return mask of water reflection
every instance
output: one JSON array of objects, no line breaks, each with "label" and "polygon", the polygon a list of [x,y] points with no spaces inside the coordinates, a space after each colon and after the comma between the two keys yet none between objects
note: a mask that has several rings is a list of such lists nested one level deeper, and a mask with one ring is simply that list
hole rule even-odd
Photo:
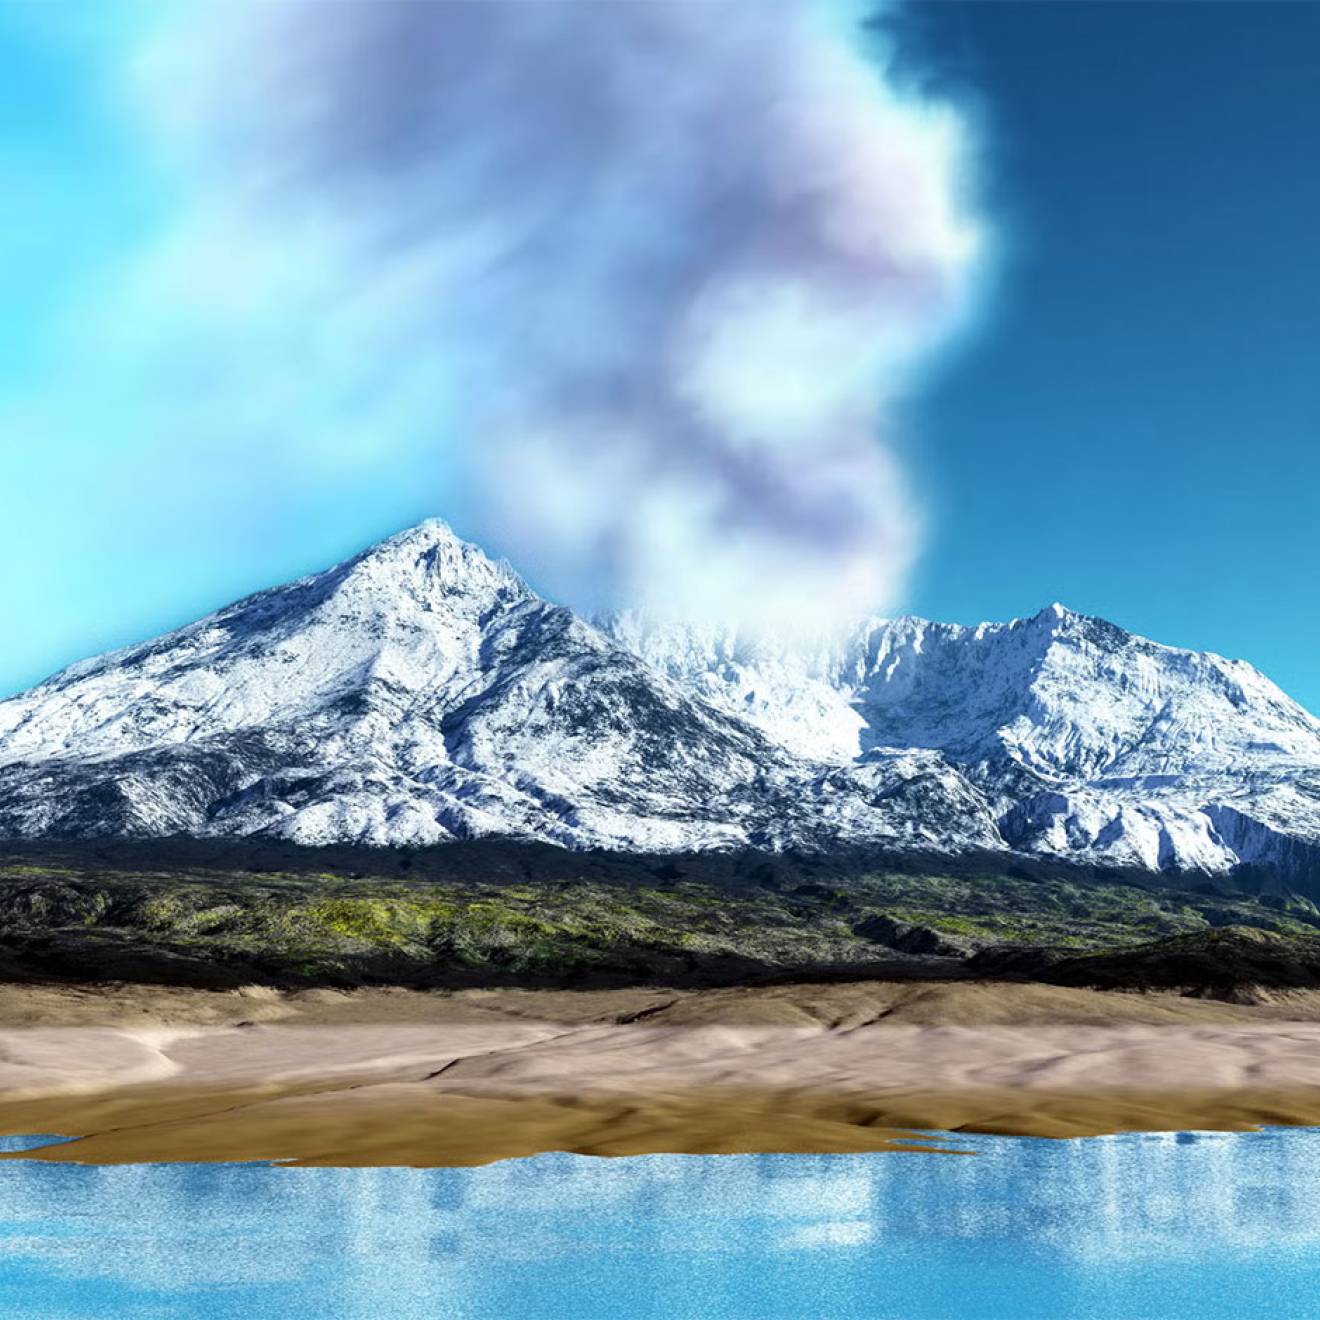
[{"label": "water reflection", "polygon": [[105,1316],[495,1318],[717,1320],[962,1320],[1178,1317],[1311,1316],[1320,1255],[1320,1132],[1129,1136],[1068,1143],[985,1138],[973,1158],[904,1155],[657,1157],[605,1160],[556,1155],[471,1170],[298,1170],[255,1165],[83,1167],[18,1162],[0,1165],[0,1314],[33,1317]]}]

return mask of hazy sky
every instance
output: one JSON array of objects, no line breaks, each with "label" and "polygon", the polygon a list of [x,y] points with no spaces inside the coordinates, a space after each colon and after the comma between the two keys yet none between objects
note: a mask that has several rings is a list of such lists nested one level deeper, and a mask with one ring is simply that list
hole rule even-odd
[{"label": "hazy sky", "polygon": [[0,3],[0,692],[17,689],[71,659],[175,625],[244,592],[314,569],[429,514],[513,556],[539,586],[585,605],[637,593],[682,609],[754,595],[779,614],[820,598],[971,622],[1031,613],[1055,598],[1162,640],[1245,657],[1318,709],[1320,449],[1320,6],[1251,4],[929,4],[896,11],[865,37],[844,5],[562,3],[271,7]]}]

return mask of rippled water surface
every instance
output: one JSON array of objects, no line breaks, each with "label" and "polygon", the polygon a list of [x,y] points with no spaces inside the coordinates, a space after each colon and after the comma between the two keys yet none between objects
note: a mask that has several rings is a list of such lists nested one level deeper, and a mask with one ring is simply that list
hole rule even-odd
[{"label": "rippled water surface", "polygon": [[367,1320],[641,1320],[1086,1320],[1314,1319],[1320,1304],[1320,1131],[1233,1135],[1126,1136],[1068,1143],[986,1137],[966,1143],[975,1156],[663,1156],[608,1160],[555,1154],[473,1170],[302,1170],[255,1165],[88,1167],[21,1162],[0,1164],[0,1315],[28,1320],[155,1316]]}]

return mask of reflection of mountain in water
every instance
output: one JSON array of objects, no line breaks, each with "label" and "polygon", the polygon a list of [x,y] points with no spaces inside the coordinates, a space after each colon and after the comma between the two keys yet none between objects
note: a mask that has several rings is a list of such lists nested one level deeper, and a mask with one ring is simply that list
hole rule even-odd
[{"label": "reflection of mountain in water", "polygon": [[[911,1155],[654,1157],[607,1161],[557,1154],[470,1170],[274,1169],[261,1166],[149,1166],[106,1168],[12,1163],[0,1168],[0,1220],[6,1264],[0,1271],[0,1314],[30,1314],[20,1299],[41,1297],[49,1315],[133,1316],[186,1313],[190,1316],[494,1317],[811,1320],[933,1320],[949,1316],[1057,1320],[1076,1315],[1226,1315],[1267,1276],[1275,1317],[1305,1316],[1287,1305],[1320,1241],[1320,1191],[1311,1173],[1320,1157],[1320,1131],[1244,1135],[1128,1136],[1067,1143],[977,1138],[974,1158]],[[1163,1310],[1140,1310],[1155,1281]]]}]

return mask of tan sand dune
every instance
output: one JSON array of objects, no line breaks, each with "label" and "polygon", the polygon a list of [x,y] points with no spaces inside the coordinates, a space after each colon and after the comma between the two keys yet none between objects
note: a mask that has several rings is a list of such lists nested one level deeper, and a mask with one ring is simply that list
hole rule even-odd
[{"label": "tan sand dune", "polygon": [[1020,984],[872,982],[709,991],[470,991],[431,994],[390,990],[205,992],[138,987],[2,987],[0,1004],[0,1130],[79,1137],[25,1157],[92,1161],[270,1159],[300,1163],[459,1165],[561,1149],[589,1153],[959,1149],[958,1134],[993,1132],[1065,1137],[1119,1131],[1320,1123],[1320,994],[1296,991],[1253,1005]]}]

